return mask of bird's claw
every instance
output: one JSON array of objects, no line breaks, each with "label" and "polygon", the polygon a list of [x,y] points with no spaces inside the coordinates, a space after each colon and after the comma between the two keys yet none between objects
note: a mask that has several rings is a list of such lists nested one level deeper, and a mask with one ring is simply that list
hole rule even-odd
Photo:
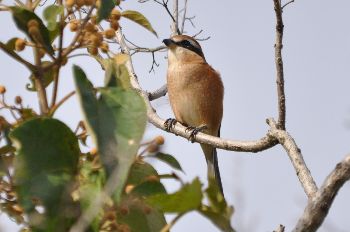
[{"label": "bird's claw", "polygon": [[170,132],[173,127],[174,127],[177,122],[177,120],[173,118],[168,118],[165,122],[164,124],[165,128],[165,130]]},{"label": "bird's claw", "polygon": [[195,140],[196,135],[200,132],[201,132],[206,129],[209,128],[205,125],[197,127],[195,127],[191,126],[187,127],[185,131],[187,132],[191,131],[190,134],[189,138],[188,138],[190,142],[191,140],[192,144]]}]

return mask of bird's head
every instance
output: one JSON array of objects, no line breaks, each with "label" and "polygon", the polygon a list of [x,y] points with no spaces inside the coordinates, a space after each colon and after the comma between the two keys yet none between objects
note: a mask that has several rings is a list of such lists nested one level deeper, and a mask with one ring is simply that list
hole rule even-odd
[{"label": "bird's head", "polygon": [[169,39],[164,39],[163,42],[168,48],[169,50],[168,54],[169,56],[169,62],[175,61],[178,62],[189,62],[197,60],[200,61],[205,61],[205,58],[200,45],[194,38],[186,35],[177,35],[173,36]]}]

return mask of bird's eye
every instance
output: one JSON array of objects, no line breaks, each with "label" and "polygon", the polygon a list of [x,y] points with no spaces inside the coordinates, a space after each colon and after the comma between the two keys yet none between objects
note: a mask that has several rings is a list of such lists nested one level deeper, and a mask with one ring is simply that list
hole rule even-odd
[{"label": "bird's eye", "polygon": [[192,45],[189,41],[185,40],[181,42],[183,46],[187,47],[191,47]]}]

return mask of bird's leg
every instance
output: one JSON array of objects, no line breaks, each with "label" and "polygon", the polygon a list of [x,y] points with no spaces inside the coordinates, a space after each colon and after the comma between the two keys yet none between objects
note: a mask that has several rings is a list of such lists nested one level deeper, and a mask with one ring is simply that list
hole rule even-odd
[{"label": "bird's leg", "polygon": [[168,131],[170,132],[173,127],[174,127],[177,122],[177,120],[173,118],[169,118],[165,121],[164,125],[167,132]]},{"label": "bird's leg", "polygon": [[203,125],[198,127],[189,126],[186,128],[186,132],[191,131],[190,135],[188,139],[193,143],[197,134],[200,132],[202,132],[204,130],[208,129],[207,125]]}]

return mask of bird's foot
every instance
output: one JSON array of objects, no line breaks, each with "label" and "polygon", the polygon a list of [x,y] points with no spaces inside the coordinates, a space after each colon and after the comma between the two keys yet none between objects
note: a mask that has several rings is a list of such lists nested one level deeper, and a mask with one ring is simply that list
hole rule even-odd
[{"label": "bird's foot", "polygon": [[164,124],[165,128],[166,131],[170,132],[173,127],[174,127],[177,122],[177,120],[173,118],[168,118],[165,122]]},{"label": "bird's foot", "polygon": [[193,143],[197,134],[200,132],[203,132],[201,131],[205,130],[209,128],[205,125],[197,127],[195,127],[191,126],[187,127],[185,131],[187,132],[191,131],[190,134],[189,138],[187,139]]}]

